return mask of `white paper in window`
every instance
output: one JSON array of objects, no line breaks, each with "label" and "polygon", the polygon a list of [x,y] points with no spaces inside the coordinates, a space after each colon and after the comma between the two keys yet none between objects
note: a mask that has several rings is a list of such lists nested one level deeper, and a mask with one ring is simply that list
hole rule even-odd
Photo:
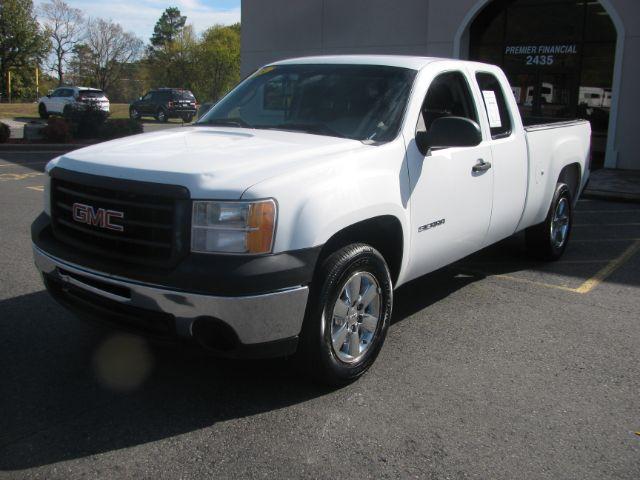
[{"label": "white paper in window", "polygon": [[502,126],[500,114],[496,97],[495,92],[491,90],[483,90],[482,92],[489,120],[490,128],[498,128]]}]

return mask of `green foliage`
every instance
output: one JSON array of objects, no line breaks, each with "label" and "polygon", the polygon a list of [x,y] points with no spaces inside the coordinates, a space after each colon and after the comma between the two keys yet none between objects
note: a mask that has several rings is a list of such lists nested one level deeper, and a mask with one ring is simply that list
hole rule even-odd
[{"label": "green foliage", "polygon": [[10,135],[10,130],[9,126],[5,124],[0,122],[0,143],[4,143],[9,139]]},{"label": "green foliage", "polygon": [[100,130],[100,138],[105,140],[123,137],[129,135],[138,134],[143,132],[143,127],[141,121],[130,119],[108,119],[102,126]]},{"label": "green foliage", "polygon": [[0,91],[7,96],[7,72],[11,69],[20,69],[30,66],[34,68],[47,54],[50,46],[47,36],[42,30],[35,17],[32,0],[2,0],[0,4]]},{"label": "green foliage", "polygon": [[154,32],[150,40],[151,45],[151,49],[163,47],[168,43],[172,42],[178,37],[185,25],[187,16],[182,16],[179,9],[175,7],[169,7],[164,11],[154,28]]},{"label": "green foliage", "polygon": [[75,138],[82,138],[84,139],[99,138],[101,129],[107,118],[107,113],[95,106],[88,104],[85,108],[79,109],[72,109],[66,112],[65,118],[72,126],[72,133]]},{"label": "green foliage", "polygon": [[67,143],[71,141],[72,137],[72,128],[69,122],[65,119],[54,117],[48,119],[47,123],[42,132],[46,140],[52,143]]},{"label": "green foliage", "polygon": [[171,87],[188,89],[192,91],[200,103],[211,101],[216,101],[235,85],[240,79],[240,24],[230,26],[214,26],[205,31],[200,38],[196,37],[191,26],[185,26],[175,38],[149,53],[145,62],[147,87]]}]

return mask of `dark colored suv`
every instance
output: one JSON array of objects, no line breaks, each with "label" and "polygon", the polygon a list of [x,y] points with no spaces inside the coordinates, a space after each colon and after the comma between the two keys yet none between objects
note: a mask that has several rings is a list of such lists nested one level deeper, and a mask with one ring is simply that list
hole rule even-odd
[{"label": "dark colored suv", "polygon": [[187,90],[171,88],[161,88],[150,91],[135,101],[130,104],[129,113],[131,119],[138,119],[145,116],[153,116],[157,121],[165,122],[170,118],[181,118],[186,122],[191,122],[193,118],[196,114],[197,108],[196,100],[193,94]]}]

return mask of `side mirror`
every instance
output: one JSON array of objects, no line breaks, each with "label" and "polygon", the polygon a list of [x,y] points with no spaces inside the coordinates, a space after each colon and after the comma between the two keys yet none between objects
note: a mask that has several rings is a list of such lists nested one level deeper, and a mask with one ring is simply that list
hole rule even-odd
[{"label": "side mirror", "polygon": [[482,134],[479,124],[467,118],[450,116],[439,118],[433,121],[430,128],[427,132],[418,132],[416,135],[416,143],[421,152],[425,155],[431,149],[436,149],[456,147],[470,147],[479,145],[482,141]]},{"label": "side mirror", "polygon": [[141,95],[138,99],[138,100],[142,100],[143,98]]},{"label": "side mirror", "polygon": [[49,92],[46,96],[47,98],[51,98],[51,94]]}]

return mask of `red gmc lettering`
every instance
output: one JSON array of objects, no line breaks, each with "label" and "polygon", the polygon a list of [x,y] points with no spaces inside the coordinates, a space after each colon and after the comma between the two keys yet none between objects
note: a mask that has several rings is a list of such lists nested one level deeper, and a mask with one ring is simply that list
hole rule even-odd
[{"label": "red gmc lettering", "polygon": [[73,219],[77,222],[108,229],[122,232],[124,230],[123,226],[113,223],[111,219],[124,218],[124,213],[119,211],[109,210],[101,208],[97,209],[89,205],[78,203],[73,203],[72,212]]}]

